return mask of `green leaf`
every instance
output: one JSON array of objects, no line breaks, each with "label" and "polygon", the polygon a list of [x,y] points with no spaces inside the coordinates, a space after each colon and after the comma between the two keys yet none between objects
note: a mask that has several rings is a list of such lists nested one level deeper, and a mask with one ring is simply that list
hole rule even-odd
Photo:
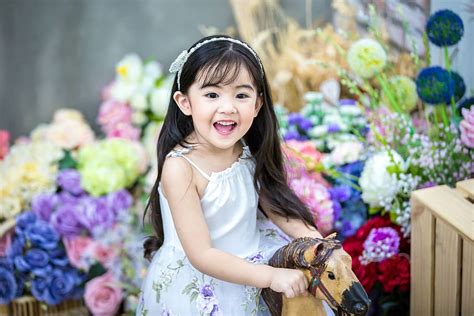
[{"label": "green leaf", "polygon": [[71,155],[69,151],[65,151],[64,153],[64,157],[59,161],[59,168],[60,170],[65,169],[76,169],[77,167],[77,161],[74,160]]},{"label": "green leaf", "polygon": [[106,273],[107,271],[103,266],[101,263],[97,262],[98,263],[93,264],[89,270],[86,282],[87,282],[92,279],[100,276]]},{"label": "green leaf", "polygon": [[380,212],[381,208],[379,207],[369,207],[369,210],[368,211],[370,215],[374,215]]}]

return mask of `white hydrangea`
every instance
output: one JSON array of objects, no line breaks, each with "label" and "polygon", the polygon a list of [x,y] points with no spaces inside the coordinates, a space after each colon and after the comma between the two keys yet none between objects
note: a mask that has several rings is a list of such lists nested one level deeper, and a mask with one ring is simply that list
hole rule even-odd
[{"label": "white hydrangea", "polygon": [[397,153],[393,151],[389,154],[388,150],[377,153],[367,160],[360,178],[359,183],[362,189],[362,199],[372,207],[382,207],[389,208],[399,189],[398,181],[396,175],[388,173],[387,168],[394,165],[394,163],[403,166],[403,158]]}]

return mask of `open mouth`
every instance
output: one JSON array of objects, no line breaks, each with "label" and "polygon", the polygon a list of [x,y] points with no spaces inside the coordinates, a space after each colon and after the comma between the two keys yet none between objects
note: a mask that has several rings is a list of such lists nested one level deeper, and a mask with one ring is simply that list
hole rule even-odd
[{"label": "open mouth", "polygon": [[233,121],[229,120],[221,120],[223,121],[218,121],[213,124],[214,127],[219,134],[226,135],[230,134],[233,131],[237,125],[237,123]]}]

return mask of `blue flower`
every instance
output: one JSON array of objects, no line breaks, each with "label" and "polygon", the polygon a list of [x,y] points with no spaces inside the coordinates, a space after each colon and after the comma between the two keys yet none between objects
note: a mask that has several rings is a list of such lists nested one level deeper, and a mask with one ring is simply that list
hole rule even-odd
[{"label": "blue flower", "polygon": [[32,269],[37,268],[43,268],[47,266],[49,262],[49,256],[47,252],[43,250],[35,248],[32,248],[27,251],[25,255],[25,260],[29,265]]},{"label": "blue flower", "polygon": [[455,85],[454,84],[454,80],[452,80],[450,73],[444,69],[438,66],[424,68],[419,74],[416,80],[417,92],[419,96],[423,101],[427,103],[432,104],[448,103],[454,94]]},{"label": "blue flower", "polygon": [[69,260],[66,253],[63,248],[55,248],[57,249],[50,250],[49,253],[51,262],[55,265],[58,266],[64,267],[68,265],[69,261]]},{"label": "blue flower", "polygon": [[20,214],[16,217],[15,224],[15,232],[20,235],[22,235],[26,229],[35,223],[36,223],[37,217],[32,211],[28,211]]},{"label": "blue flower", "polygon": [[454,45],[459,42],[462,37],[464,32],[464,28],[462,20],[457,14],[450,10],[441,10],[431,15],[427,22],[426,27],[426,32],[429,39],[432,43],[440,47],[445,46],[450,46]]},{"label": "blue flower", "polygon": [[17,291],[17,284],[13,274],[13,271],[0,267],[0,304],[8,304],[14,298]]},{"label": "blue flower", "polygon": [[458,73],[454,71],[450,71],[449,74],[450,72],[451,77],[454,82],[454,98],[455,102],[458,102],[464,95],[466,91],[466,88],[465,83],[463,79]]},{"label": "blue flower", "polygon": [[0,268],[3,268],[9,270],[13,270],[13,263],[11,258],[7,257],[0,257]]},{"label": "blue flower", "polygon": [[23,248],[25,245],[25,239],[23,235],[21,235],[15,234],[12,242],[6,253],[8,257],[13,258],[23,253]]},{"label": "blue flower", "polygon": [[50,294],[53,299],[54,303],[53,304],[59,303],[65,299],[70,297],[74,294],[75,286],[75,279],[73,275],[68,271],[63,271],[56,268],[52,273],[50,277],[48,277]]},{"label": "blue flower", "polygon": [[286,141],[294,139],[299,139],[299,134],[298,132],[293,130],[289,130],[284,136],[284,140]]},{"label": "blue flower", "polygon": [[346,185],[341,185],[339,186],[335,186],[329,189],[329,192],[332,200],[336,200],[337,201],[342,202],[346,201],[351,197],[352,191],[350,187]]},{"label": "blue flower", "polygon": [[28,264],[23,256],[19,255],[15,257],[13,261],[16,269],[21,272],[26,273],[30,271],[31,269],[30,265]]},{"label": "blue flower", "polygon": [[35,277],[32,282],[31,285],[30,289],[32,294],[37,300],[42,301],[46,301],[46,296],[50,296],[49,292],[47,288],[47,282],[46,278],[42,277]]},{"label": "blue flower", "polygon": [[31,242],[33,246],[37,246],[43,249],[48,250],[56,248],[58,244],[59,240],[59,234],[47,223],[42,221],[38,221],[38,222],[31,226],[27,228],[25,233],[27,237]]}]

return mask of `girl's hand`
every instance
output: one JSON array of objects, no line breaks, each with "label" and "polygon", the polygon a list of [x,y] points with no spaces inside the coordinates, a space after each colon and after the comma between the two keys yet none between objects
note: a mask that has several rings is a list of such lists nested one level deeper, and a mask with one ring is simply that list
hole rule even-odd
[{"label": "girl's hand", "polygon": [[308,289],[308,282],[305,276],[302,271],[295,269],[275,268],[271,280],[270,288],[275,291],[284,294],[288,298],[292,298],[301,295],[307,296],[308,294],[307,287]]}]

